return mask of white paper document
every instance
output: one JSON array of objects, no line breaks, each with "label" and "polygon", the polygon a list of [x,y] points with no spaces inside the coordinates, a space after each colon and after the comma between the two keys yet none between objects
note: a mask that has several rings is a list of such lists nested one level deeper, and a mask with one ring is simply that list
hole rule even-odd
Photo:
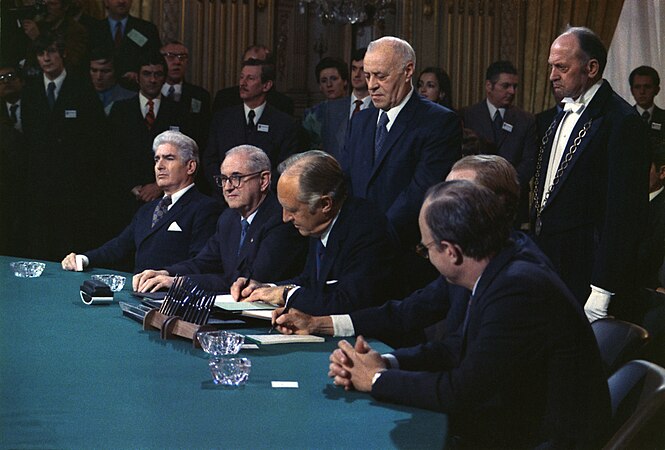
[{"label": "white paper document", "polygon": [[261,310],[272,310],[276,308],[276,306],[262,302],[236,302],[230,294],[222,294],[215,297],[214,306],[229,311]]},{"label": "white paper document", "polygon": [[246,338],[264,345],[294,343],[316,343],[325,342],[325,338],[312,335],[298,335],[268,334],[262,335],[245,335]]}]

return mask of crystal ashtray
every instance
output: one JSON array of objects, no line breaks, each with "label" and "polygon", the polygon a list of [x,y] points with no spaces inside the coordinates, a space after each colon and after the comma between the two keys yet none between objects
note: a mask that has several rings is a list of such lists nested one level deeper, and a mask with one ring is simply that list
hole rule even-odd
[{"label": "crystal ashtray", "polygon": [[11,262],[10,265],[16,277],[25,278],[32,278],[39,277],[42,273],[45,267],[45,263],[30,261],[19,261],[17,262]]},{"label": "crystal ashtray", "polygon": [[218,331],[198,332],[197,337],[204,351],[215,357],[233,354],[237,354],[240,350],[244,342],[244,335],[229,331],[220,330]]},{"label": "crystal ashtray", "polygon": [[91,279],[103,282],[105,284],[110,288],[112,292],[117,292],[123,289],[125,284],[126,278],[123,276],[112,274],[102,274],[100,275],[92,275]]}]

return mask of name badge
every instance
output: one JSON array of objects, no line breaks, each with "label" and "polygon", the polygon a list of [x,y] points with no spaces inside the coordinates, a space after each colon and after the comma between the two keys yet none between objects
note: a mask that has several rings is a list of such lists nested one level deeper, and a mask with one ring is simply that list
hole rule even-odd
[{"label": "name badge", "polygon": [[651,125],[651,129],[658,131],[660,131],[662,127],[661,123],[652,122]]},{"label": "name badge", "polygon": [[191,100],[191,111],[194,113],[200,113],[201,111],[202,103],[200,100],[193,98]]},{"label": "name badge", "polygon": [[65,110],[65,118],[70,119],[76,119],[77,117],[77,111],[75,110]]},{"label": "name badge", "polygon": [[506,122],[504,122],[502,126],[502,129],[510,133],[511,131],[512,133],[513,126],[510,124]]},{"label": "name badge", "polygon": [[140,47],[144,46],[148,40],[148,38],[141,33],[135,29],[132,29],[128,34],[127,32],[127,37],[130,39]]},{"label": "name badge", "polygon": [[257,127],[257,131],[262,132],[269,132],[269,125],[265,124],[258,124]]},{"label": "name badge", "polygon": [[170,126],[169,129],[171,131],[178,131],[179,133],[180,129],[179,126]]}]

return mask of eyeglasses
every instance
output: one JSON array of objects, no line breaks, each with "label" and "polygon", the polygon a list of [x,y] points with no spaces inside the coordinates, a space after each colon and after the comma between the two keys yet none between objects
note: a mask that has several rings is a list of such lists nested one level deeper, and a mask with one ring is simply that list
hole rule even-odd
[{"label": "eyeglasses", "polygon": [[227,182],[230,182],[233,188],[238,188],[243,180],[244,179],[255,176],[262,173],[264,171],[260,171],[252,173],[241,175],[236,174],[229,176],[221,175],[217,175],[213,176],[215,182],[218,187],[223,188],[225,187]]},{"label": "eyeglasses", "polygon": [[173,59],[177,59],[181,61],[187,61],[189,57],[187,53],[177,53],[167,52],[162,54],[165,58],[173,60]]},{"label": "eyeglasses", "polygon": [[12,81],[13,79],[17,77],[17,74],[13,72],[9,72],[5,74],[0,74],[0,82],[8,83]]},{"label": "eyeglasses", "polygon": [[427,259],[429,259],[429,248],[432,244],[436,244],[436,241],[431,241],[430,243],[426,244],[425,244],[421,242],[415,246],[415,252],[421,257]]}]

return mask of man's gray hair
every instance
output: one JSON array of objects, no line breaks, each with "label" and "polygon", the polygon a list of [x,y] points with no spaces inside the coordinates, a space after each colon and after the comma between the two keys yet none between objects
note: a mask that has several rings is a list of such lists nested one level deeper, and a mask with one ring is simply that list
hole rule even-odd
[{"label": "man's gray hair", "polygon": [[318,150],[311,150],[306,152],[293,155],[279,165],[278,172],[284,176],[298,176],[299,193],[298,200],[308,204],[310,212],[314,211],[321,198],[326,195],[331,197],[335,205],[339,205],[347,196],[346,186],[342,170],[336,159],[328,153]]},{"label": "man's gray hair", "polygon": [[372,52],[377,47],[386,45],[390,47],[398,59],[401,64],[402,68],[406,67],[407,63],[411,61],[415,67],[416,61],[416,53],[410,44],[405,40],[392,36],[385,36],[372,42],[371,41],[367,48],[367,53]]},{"label": "man's gray hair", "polygon": [[173,145],[177,150],[181,159],[186,162],[193,160],[197,163],[197,169],[199,164],[199,151],[197,143],[190,137],[178,131],[169,130],[163,132],[156,137],[153,142],[153,153],[155,153],[160,145],[167,144]]},{"label": "man's gray hair", "polygon": [[267,171],[271,171],[271,163],[268,157],[263,150],[255,146],[249,145],[239,145],[228,150],[225,154],[225,158],[236,155],[247,157],[248,163],[248,169],[252,172]]}]

